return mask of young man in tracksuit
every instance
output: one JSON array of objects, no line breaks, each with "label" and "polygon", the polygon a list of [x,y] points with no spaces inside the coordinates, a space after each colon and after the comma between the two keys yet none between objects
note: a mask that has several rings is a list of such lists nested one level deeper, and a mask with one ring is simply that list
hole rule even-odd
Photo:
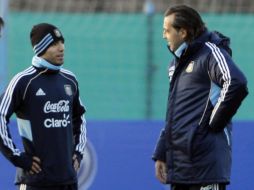
[{"label": "young man in tracksuit", "polygon": [[169,70],[170,85],[165,127],[162,131],[157,144],[153,157],[155,161],[155,170],[156,176],[160,182],[171,184],[171,190],[226,190],[226,185],[230,182],[231,164],[231,119],[248,93],[246,78],[235,64],[231,58],[231,50],[229,47],[229,39],[217,32],[209,32],[205,26],[199,14],[192,8],[183,5],[179,5],[169,8],[165,13],[163,29],[163,37],[168,43],[169,50],[173,53],[174,58],[170,65]]},{"label": "young man in tracksuit", "polygon": [[[0,100],[0,147],[2,152],[7,159],[17,167],[16,184],[20,190],[77,190],[77,172],[85,148],[86,138],[85,118],[84,117],[85,109],[80,100],[78,83],[73,73],[62,68],[64,60],[64,39],[59,29],[53,25],[46,23],[41,23],[33,27],[30,34],[31,41],[35,55],[32,60],[32,66],[14,76]],[[8,129],[9,119],[14,112],[16,114],[18,127],[24,146],[24,153],[17,149],[12,139]]]}]

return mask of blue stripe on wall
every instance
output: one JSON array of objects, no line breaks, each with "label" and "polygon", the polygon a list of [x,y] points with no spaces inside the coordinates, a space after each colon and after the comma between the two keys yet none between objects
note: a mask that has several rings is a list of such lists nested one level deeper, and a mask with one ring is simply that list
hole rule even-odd
[{"label": "blue stripe on wall", "polygon": [[[152,153],[160,131],[164,124],[162,121],[88,121],[87,125],[88,129],[88,136],[97,154],[98,164],[97,172],[94,181],[88,190],[94,190],[109,189],[114,190],[118,189],[125,190],[132,190],[149,189],[164,190],[169,188],[162,185],[154,178],[154,164],[150,157]],[[252,190],[254,185],[253,176],[254,170],[254,166],[253,162],[254,158],[254,140],[253,136],[254,132],[254,121],[239,121],[234,122],[233,131],[233,159],[232,182],[228,189],[229,190],[241,189],[248,190]],[[13,184],[15,171],[14,167],[0,155],[0,171],[5,171],[0,173],[0,189],[9,190],[14,190],[15,188]],[[10,128],[12,131],[14,141],[19,142],[18,145],[20,148],[20,139],[16,130],[15,122],[11,122]]]}]

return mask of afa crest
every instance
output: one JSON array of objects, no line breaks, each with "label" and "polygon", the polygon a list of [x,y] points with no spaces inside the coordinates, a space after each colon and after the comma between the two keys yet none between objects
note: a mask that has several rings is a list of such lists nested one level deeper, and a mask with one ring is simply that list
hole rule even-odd
[{"label": "afa crest", "polygon": [[191,73],[193,71],[194,65],[195,62],[193,61],[191,61],[188,65],[186,69],[187,74],[188,73]]},{"label": "afa crest", "polygon": [[65,92],[68,96],[72,96],[73,94],[72,90],[71,85],[64,85]]}]

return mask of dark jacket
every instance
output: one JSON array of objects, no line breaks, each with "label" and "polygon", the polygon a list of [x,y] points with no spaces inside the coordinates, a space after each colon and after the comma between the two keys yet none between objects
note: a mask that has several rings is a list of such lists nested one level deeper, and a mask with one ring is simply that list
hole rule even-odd
[{"label": "dark jacket", "polygon": [[[55,71],[43,68],[37,68],[32,66],[18,74],[12,79],[0,100],[0,147],[2,152],[17,168],[16,184],[25,183],[23,184],[40,186],[70,184],[77,183],[76,173],[73,167],[72,161],[72,157],[75,152],[81,158],[85,148],[86,136],[85,131],[85,121],[83,115],[85,110],[80,101],[78,85],[76,78],[71,72],[63,69]],[[20,135],[21,135],[25,151],[23,152],[16,148],[8,129],[9,118],[14,112],[17,117],[17,122]],[[32,161],[32,156],[38,156],[41,160],[42,171],[38,174],[30,175],[29,172]]]},{"label": "dark jacket", "polygon": [[247,88],[247,82],[245,77],[231,59],[231,51],[229,47],[229,39],[216,32],[205,31],[204,33],[190,44],[180,58],[175,58],[172,62],[169,68],[170,86],[165,127],[162,131],[153,156],[154,160],[166,161],[168,171],[167,183],[195,184],[206,183],[229,183],[230,179],[231,165],[231,119],[248,93]]}]

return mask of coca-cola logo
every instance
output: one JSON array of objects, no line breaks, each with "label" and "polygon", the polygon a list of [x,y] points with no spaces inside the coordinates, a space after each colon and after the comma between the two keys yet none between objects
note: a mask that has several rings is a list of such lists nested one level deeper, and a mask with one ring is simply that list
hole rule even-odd
[{"label": "coca-cola logo", "polygon": [[47,113],[54,112],[52,113],[68,112],[69,112],[69,101],[67,100],[60,100],[60,101],[56,103],[52,103],[49,101],[46,102],[44,106],[44,112]]}]

